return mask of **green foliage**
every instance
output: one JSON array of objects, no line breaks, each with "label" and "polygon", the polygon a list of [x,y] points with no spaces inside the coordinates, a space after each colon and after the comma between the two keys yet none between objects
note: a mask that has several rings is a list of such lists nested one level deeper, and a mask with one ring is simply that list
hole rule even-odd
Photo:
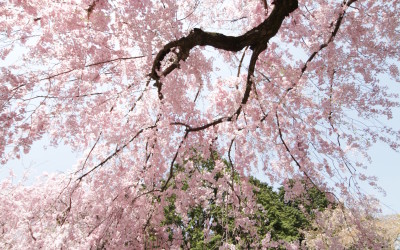
[{"label": "green foliage", "polygon": [[303,238],[299,229],[303,229],[309,225],[306,215],[297,207],[284,202],[284,192],[282,188],[279,193],[275,191],[268,185],[252,177],[251,183],[259,190],[254,191],[257,203],[261,205],[259,210],[256,212],[257,220],[260,224],[258,226],[258,231],[259,235],[264,235],[268,232],[271,232],[271,238],[274,240],[284,240],[289,242],[297,240],[302,240]]},{"label": "green foliage", "polygon": [[[218,205],[216,201],[217,193],[219,192],[218,188],[213,188],[214,196],[208,200],[208,208],[198,205],[190,209],[187,215],[188,219],[185,224],[180,216],[176,211],[175,202],[177,198],[173,195],[168,199],[169,204],[164,209],[164,217],[163,226],[178,227],[182,230],[184,244],[181,246],[184,248],[197,249],[217,249],[225,242],[236,245],[240,243],[242,247],[247,248],[259,244],[269,231],[272,240],[278,241],[282,240],[287,242],[300,241],[305,240],[302,231],[310,227],[313,216],[313,212],[316,208],[321,211],[330,204],[325,194],[314,187],[307,189],[307,193],[295,200],[285,201],[285,192],[283,186],[276,191],[270,186],[251,176],[250,182],[253,186],[253,192],[257,205],[255,213],[246,216],[256,223],[257,233],[258,237],[254,238],[250,233],[245,230],[235,228],[235,219],[228,213],[232,208],[232,204]],[[214,170],[216,157],[211,157],[207,160],[199,159],[193,159],[197,171],[206,171],[210,172]],[[213,177],[216,180],[226,174],[232,175],[232,169],[228,162],[225,161],[226,168],[223,172],[219,172]],[[238,174],[235,172],[232,178],[237,185],[240,179]],[[182,166],[177,165],[174,171],[176,173],[184,170]],[[204,234],[207,229],[212,236],[205,239]],[[188,190],[188,184],[184,183],[182,190]],[[173,236],[173,230],[170,228],[170,241]],[[176,188],[172,181],[170,187]]]}]

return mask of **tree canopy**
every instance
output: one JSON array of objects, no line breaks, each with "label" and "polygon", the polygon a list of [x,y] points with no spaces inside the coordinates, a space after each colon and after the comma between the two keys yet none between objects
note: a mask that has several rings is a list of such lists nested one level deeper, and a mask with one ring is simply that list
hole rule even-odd
[{"label": "tree canopy", "polygon": [[[173,201],[178,214],[197,216],[196,206],[213,212],[211,198],[221,208],[227,203],[233,228],[241,227],[246,234],[238,235],[223,247],[229,247],[257,234],[256,219],[247,216],[258,212],[257,201],[263,203],[261,196],[253,195],[254,184],[263,191],[264,185],[250,180],[252,175],[264,175],[269,186],[282,185],[285,191],[285,201],[293,203],[311,188],[326,194],[330,202],[344,204],[347,212],[338,217],[343,225],[352,225],[359,239],[352,244],[356,248],[377,248],[383,245],[375,231],[362,221],[376,211],[370,199],[360,191],[359,182],[366,182],[375,187],[376,179],[365,170],[369,161],[368,148],[380,141],[399,151],[400,132],[379,121],[392,118],[394,108],[399,107],[398,96],[390,91],[388,81],[399,82],[400,1],[352,0],[162,0],[130,1],[122,0],[41,0],[29,1],[10,0],[0,2],[0,157],[2,165],[29,152],[32,145],[46,135],[51,139],[50,145],[66,144],[82,156],[65,174],[51,174],[30,185],[3,180],[0,185],[0,248],[11,249],[29,248],[132,249],[148,248],[152,237],[157,236],[160,248],[173,249],[183,246],[186,235],[180,226],[167,225],[164,210]],[[267,226],[260,247],[268,248],[281,246],[294,249],[301,247]],[[325,225],[324,235],[333,235],[336,231],[325,222],[330,219],[311,207],[304,206],[305,213],[315,213],[318,225]],[[194,158],[209,159],[218,155],[212,171],[201,171]],[[344,248],[344,243],[333,239],[328,245],[333,248]],[[232,174],[213,178],[224,169],[227,162]],[[217,194],[203,185],[205,181],[218,188]],[[274,222],[273,214],[260,213]],[[203,231],[199,236],[206,237],[207,229]],[[288,212],[292,217],[298,212]]]}]

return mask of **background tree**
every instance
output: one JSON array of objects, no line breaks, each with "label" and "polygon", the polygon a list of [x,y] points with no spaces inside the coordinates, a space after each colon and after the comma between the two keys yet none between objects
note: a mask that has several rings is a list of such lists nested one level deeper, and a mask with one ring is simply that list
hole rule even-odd
[{"label": "background tree", "polygon": [[[149,248],[149,238],[156,235],[161,248],[176,248],[184,244],[178,228],[174,229],[174,238],[169,240],[170,233],[162,223],[165,219],[163,211],[174,194],[177,213],[185,214],[200,203],[205,210],[214,193],[195,180],[205,180],[218,186],[217,205],[232,204],[231,215],[241,227],[253,235],[258,230],[247,216],[257,210],[249,177],[258,171],[265,174],[269,185],[283,183],[288,201],[306,191],[304,181],[344,203],[360,219],[374,212],[367,199],[358,189],[359,180],[375,185],[375,178],[366,176],[364,160],[371,145],[381,140],[395,149],[399,148],[399,132],[379,123],[380,118],[392,118],[392,109],[399,106],[396,94],[391,94],[381,76],[399,82],[399,1],[351,0],[254,0],[124,1],[120,0],[18,1],[0,2],[1,57],[3,61],[0,76],[0,157],[3,164],[29,151],[32,144],[47,134],[51,139],[51,145],[66,144],[83,155],[69,173],[47,177],[30,186],[4,181],[0,193],[0,248],[127,248],[134,249]],[[212,151],[227,160],[237,176],[238,185],[227,177],[214,180],[215,172],[194,171],[198,167],[187,160],[199,155],[205,160],[212,156]],[[373,230],[355,222],[360,239],[374,237]],[[380,243],[372,240],[359,240],[354,247],[378,248]],[[188,190],[169,188],[174,176],[174,185],[184,185],[187,176],[191,176]],[[226,164],[217,160],[213,171],[220,171]],[[264,247],[272,247],[271,239],[267,237],[261,241]],[[175,164],[185,166],[185,171],[174,174]],[[331,242],[333,248],[344,247],[337,242]]]},{"label": "background tree", "polygon": [[[304,232],[311,229],[311,224],[317,211],[322,211],[326,208],[334,208],[335,204],[330,204],[325,194],[312,186],[300,197],[290,201],[285,200],[285,190],[281,188],[277,191],[254,177],[249,178],[252,185],[256,208],[251,214],[244,214],[247,218],[255,223],[256,234],[251,234],[247,229],[237,225],[234,217],[230,213],[233,205],[228,202],[228,192],[222,194],[224,202],[219,204],[217,200],[220,190],[205,180],[196,180],[204,183],[203,187],[211,189],[214,195],[208,200],[206,207],[200,204],[188,210],[188,214],[181,214],[176,211],[176,196],[172,195],[169,199],[169,203],[164,209],[165,218],[162,224],[168,226],[171,241],[174,236],[174,225],[182,230],[184,241],[182,248],[201,249],[217,249],[226,242],[245,249],[252,248],[259,248],[262,240],[268,235],[279,244],[283,242],[292,242],[301,243],[304,239]],[[196,171],[202,171],[213,172],[215,165],[214,159],[202,160],[197,158],[193,160],[200,161]],[[227,176],[230,180],[233,170],[225,160],[225,168],[215,174],[214,181]],[[175,166],[174,173],[184,171],[184,166]],[[235,185],[240,185],[237,172],[235,173],[234,180]],[[187,179],[181,188],[185,191],[189,189]],[[171,182],[171,188],[177,189],[174,176]],[[152,237],[152,241],[156,241],[156,237]],[[204,232],[208,232],[205,236]]]}]

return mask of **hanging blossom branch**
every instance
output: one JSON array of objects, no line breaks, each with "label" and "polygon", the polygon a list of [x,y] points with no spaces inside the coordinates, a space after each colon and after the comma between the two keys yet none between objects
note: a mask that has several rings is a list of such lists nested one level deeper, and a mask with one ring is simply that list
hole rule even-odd
[{"label": "hanging blossom branch", "polygon": [[[344,18],[347,12],[346,11],[351,5],[352,4],[358,0],[348,0],[350,1],[345,1],[341,4],[342,8],[342,12],[341,12],[336,20],[336,21],[331,23],[331,27],[333,27],[333,29],[328,39],[323,43],[319,46],[318,50],[314,51],[308,58],[304,64],[301,68],[301,72],[297,82],[301,79],[307,69],[309,64],[317,55],[319,53],[331,43],[333,42],[338,32]],[[293,82],[291,86],[287,88],[279,103],[280,104],[281,104],[288,93],[296,87],[297,83]]]},{"label": "hanging blossom branch", "polygon": [[155,128],[157,126],[155,125],[151,126],[148,126],[150,127],[140,129],[129,141],[121,146],[116,148],[115,151],[102,161],[87,172],[82,175],[78,178],[76,179],[79,181],[81,180],[92,172],[98,168],[102,166],[111,159],[115,156],[119,154],[119,152],[123,150],[125,148],[133,141],[143,132],[146,130]]},{"label": "hanging blossom branch", "polygon": [[[332,31],[328,39],[323,43],[319,46],[318,50],[314,51],[308,58],[301,69],[300,75],[298,79],[302,77],[307,69],[309,64],[317,55],[319,53],[331,43],[333,42],[343,22],[343,20],[346,14],[346,10],[357,0],[348,0],[350,1],[345,1],[341,4],[342,8],[342,11],[334,22],[331,23]],[[301,170],[301,166],[297,161],[290,152],[290,150],[287,145],[283,139],[282,133],[279,124],[278,113],[276,112],[276,117],[280,138],[287,151],[290,155],[293,160]],[[284,100],[288,93],[296,87],[297,83],[293,83],[291,87],[287,88],[285,92],[277,105],[276,111],[277,110]],[[333,130],[335,130],[332,121],[332,110],[328,116],[328,120]],[[331,76],[331,80],[330,99],[332,98],[332,84],[335,72],[334,70]],[[347,163],[345,159],[343,159],[346,166],[351,173],[353,173]],[[339,134],[337,138],[339,147],[341,146],[339,138]],[[312,182],[308,175],[303,171],[306,175],[308,179]]]},{"label": "hanging blossom branch", "polygon": [[[87,68],[91,67],[105,64],[109,63],[122,61],[129,60],[140,59],[145,57],[144,55],[140,55],[138,56],[124,57],[120,57],[112,59],[105,60],[84,65],[83,68]],[[43,78],[39,79],[39,81],[49,80],[57,77],[63,75],[73,72],[73,71],[82,70],[82,68],[72,68],[74,69],[70,69],[53,74]]]},{"label": "hanging blossom branch", "polygon": [[279,138],[286,150],[290,157],[295,163],[299,170],[303,172],[304,174],[310,181],[313,185],[314,187],[318,188],[318,187],[310,177],[309,175],[296,158],[292,153],[288,145],[284,139],[283,138],[283,134],[281,129],[281,125],[279,121],[278,111],[276,111],[275,114],[276,122],[278,129]]},{"label": "hanging blossom branch", "polygon": [[321,44],[318,49],[319,50],[314,51],[307,60],[301,69],[301,73],[300,78],[304,73],[307,69],[308,65],[318,53],[329,45],[333,41],[337,34],[341,25],[347,9],[353,3],[357,1],[358,0],[349,0],[348,2],[344,1],[342,4],[342,11],[334,24],[332,21],[331,26],[333,26],[333,29],[330,36],[325,43]]},{"label": "hanging blossom branch", "polygon": [[320,188],[313,180],[306,170],[295,157],[284,138],[282,130],[281,125],[279,118],[278,110],[275,111],[276,125],[277,125],[279,138],[286,151],[289,155],[290,157],[298,168],[311,183],[313,186],[321,192],[332,195],[338,202],[339,200],[339,199],[336,195],[336,194],[330,191],[325,190],[321,190]]}]

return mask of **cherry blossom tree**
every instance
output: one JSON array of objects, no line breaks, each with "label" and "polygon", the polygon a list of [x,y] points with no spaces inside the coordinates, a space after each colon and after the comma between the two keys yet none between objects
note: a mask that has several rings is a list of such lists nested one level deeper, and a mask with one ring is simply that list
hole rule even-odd
[{"label": "cherry blossom tree", "polygon": [[[157,247],[170,249],[182,247],[181,228],[175,227],[172,239],[163,224],[163,210],[172,194],[176,198],[177,212],[184,216],[190,208],[200,203],[205,208],[211,194],[204,184],[215,185],[227,195],[219,199],[229,205],[236,227],[246,229],[250,235],[255,229],[248,215],[256,210],[249,179],[251,174],[262,173],[271,185],[284,183],[288,200],[299,195],[308,187],[313,186],[326,193],[332,199],[352,209],[352,221],[359,221],[371,212],[365,195],[360,192],[358,183],[363,180],[375,186],[375,177],[369,177],[364,169],[369,159],[367,151],[376,141],[382,141],[399,150],[400,133],[378,121],[391,118],[393,108],[398,107],[397,95],[391,93],[384,78],[399,82],[400,1],[352,0],[219,0],[158,1],[86,0],[38,0],[34,1],[4,0],[0,2],[1,59],[3,65],[0,76],[0,154],[2,164],[28,152],[33,143],[48,134],[54,147],[62,142],[83,155],[69,173],[44,177],[30,187],[4,180],[0,192],[0,247],[7,249],[33,248],[136,249]],[[216,156],[214,172],[201,171],[192,159],[198,157],[205,159]],[[217,180],[212,177],[225,166],[221,159],[227,159],[232,173],[237,172],[241,181],[235,181],[227,174]],[[374,234],[360,223],[354,222],[360,237],[371,238]],[[357,240],[358,247],[377,247],[380,243],[374,240]],[[267,234],[259,242],[265,247],[274,247],[281,243],[272,242]],[[182,171],[174,173],[175,165],[184,166]],[[183,190],[181,186],[190,181],[190,190]],[[286,247],[300,247],[291,241]],[[227,238],[225,247],[232,245]]]}]

